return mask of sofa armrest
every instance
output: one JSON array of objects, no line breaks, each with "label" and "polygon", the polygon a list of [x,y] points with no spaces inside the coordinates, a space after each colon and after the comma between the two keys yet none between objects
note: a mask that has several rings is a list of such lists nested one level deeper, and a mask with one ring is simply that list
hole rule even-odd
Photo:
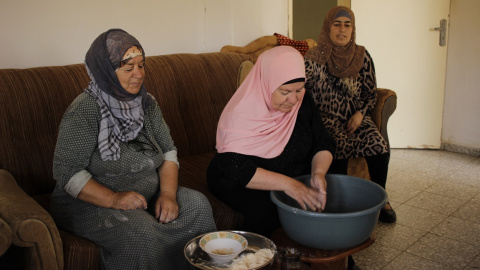
[{"label": "sofa armrest", "polygon": [[256,60],[261,53],[266,50],[275,47],[279,45],[278,40],[276,36],[272,35],[273,36],[264,36],[256,39],[245,46],[240,46],[226,45],[221,48],[220,52],[228,52],[246,54],[252,56]]},{"label": "sofa armrest", "polygon": [[389,89],[381,88],[377,88],[378,92],[377,93],[377,102],[374,108],[370,114],[373,121],[379,130],[384,139],[389,143],[388,133],[387,128],[388,121],[390,117],[396,109],[397,103],[397,96],[395,92]]},{"label": "sofa armrest", "polygon": [[29,252],[28,256],[32,261],[31,267],[37,269],[63,269],[63,252],[62,241],[58,230],[52,218],[47,211],[40,206],[37,202],[23,191],[17,184],[13,176],[6,170],[0,169],[0,218],[4,220],[9,226],[12,232],[12,244],[22,247],[27,247]]},{"label": "sofa armrest", "polygon": [[[272,35],[270,36],[265,36],[258,38],[244,46],[240,46],[226,45],[221,48],[220,52],[228,52],[245,54],[251,56],[255,62],[261,53],[267,50],[280,45],[280,43],[276,35]],[[304,41],[306,42],[309,48],[313,48],[313,47],[317,46],[317,42],[312,39],[305,39]]]},{"label": "sofa armrest", "polygon": [[2,219],[0,217],[0,257],[7,251],[11,244],[12,240],[12,232],[9,225]]},{"label": "sofa armrest", "polygon": [[253,67],[254,66],[253,62],[247,60],[243,62],[242,62],[240,66],[238,71],[237,76],[236,88],[238,88],[242,83],[249,73]]}]

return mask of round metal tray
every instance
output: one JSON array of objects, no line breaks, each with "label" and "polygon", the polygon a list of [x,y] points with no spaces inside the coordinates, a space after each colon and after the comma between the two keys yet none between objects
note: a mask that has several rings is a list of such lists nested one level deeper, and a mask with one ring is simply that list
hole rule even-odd
[{"label": "round metal tray", "polygon": [[[184,254],[186,258],[189,262],[192,269],[199,268],[197,269],[212,270],[225,270],[230,269],[231,262],[222,264],[218,263],[214,261],[200,248],[199,241],[203,235],[200,235],[189,241],[186,245],[184,249]],[[246,253],[254,253],[260,249],[267,248],[271,250],[274,255],[272,259],[260,267],[254,268],[251,270],[263,270],[270,269],[274,262],[277,253],[277,249],[275,244],[269,239],[263,236],[253,233],[241,231],[230,231],[239,234],[243,236],[247,239],[248,243],[248,247],[238,256],[240,256]]]}]

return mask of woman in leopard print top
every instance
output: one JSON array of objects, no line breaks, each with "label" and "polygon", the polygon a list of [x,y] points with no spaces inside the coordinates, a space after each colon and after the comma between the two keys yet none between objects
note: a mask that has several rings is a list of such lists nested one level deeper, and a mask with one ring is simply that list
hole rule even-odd
[{"label": "woman in leopard print top", "polygon": [[[331,9],[326,16],[319,38],[318,46],[308,51],[305,57],[305,64],[307,80],[305,87],[312,95],[320,111],[324,124],[334,138],[337,145],[334,160],[329,172],[347,174],[348,159],[358,157],[365,157],[368,165],[370,175],[373,181],[385,188],[387,176],[390,153],[389,145],[380,133],[369,115],[375,104],[377,95],[375,71],[373,61],[367,50],[362,46],[358,46],[355,42],[355,20],[353,12],[348,7],[338,6]],[[380,213],[380,221],[391,223],[396,221],[396,214],[388,203]]]}]

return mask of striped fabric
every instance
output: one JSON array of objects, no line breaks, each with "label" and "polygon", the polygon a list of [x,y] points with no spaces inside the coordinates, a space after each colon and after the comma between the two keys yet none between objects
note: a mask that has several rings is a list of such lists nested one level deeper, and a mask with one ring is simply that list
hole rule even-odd
[{"label": "striped fabric", "polygon": [[63,242],[64,262],[64,269],[75,270],[82,270],[86,269],[93,270],[97,270],[101,269],[100,261],[99,250],[95,243],[81,237],[68,233],[64,231],[60,230],[60,234]]},{"label": "striped fabric", "polygon": [[[201,191],[207,196],[211,203],[218,229],[236,229],[242,221],[242,216],[217,199],[208,192],[205,172],[215,150],[215,138],[217,122],[225,105],[236,89],[237,72],[241,62],[253,59],[246,55],[220,52],[199,54],[178,54],[147,57],[145,85],[147,89],[158,101],[177,147],[180,165],[179,179],[180,185]],[[73,100],[87,85],[89,80],[83,63],[74,65],[43,67],[23,69],[0,69],[0,168],[9,171],[23,190],[38,201],[44,208],[48,209],[49,202],[48,198],[55,184],[52,174],[52,161],[60,121],[66,109]],[[63,244],[65,269],[99,269],[99,260],[98,249],[95,244],[85,239],[60,231]]]}]

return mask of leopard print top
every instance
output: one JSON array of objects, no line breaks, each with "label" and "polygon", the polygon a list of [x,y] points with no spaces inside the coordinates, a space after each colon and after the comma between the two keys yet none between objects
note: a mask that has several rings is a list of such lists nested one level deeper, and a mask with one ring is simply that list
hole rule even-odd
[{"label": "leopard print top", "polygon": [[[337,145],[336,150],[335,159],[345,159],[383,154],[389,152],[389,147],[387,143],[381,135],[368,113],[372,110],[376,102],[377,94],[375,72],[373,60],[366,50],[364,59],[364,63],[357,77],[351,81],[350,87],[345,79],[338,78],[330,74],[326,64],[320,65],[311,60],[305,59],[305,63],[307,82],[305,86],[306,90],[310,92],[314,99],[317,107],[319,108],[324,124],[334,138]],[[345,130],[346,125],[351,116],[358,111],[365,115],[360,126],[352,135],[348,136]]]}]

